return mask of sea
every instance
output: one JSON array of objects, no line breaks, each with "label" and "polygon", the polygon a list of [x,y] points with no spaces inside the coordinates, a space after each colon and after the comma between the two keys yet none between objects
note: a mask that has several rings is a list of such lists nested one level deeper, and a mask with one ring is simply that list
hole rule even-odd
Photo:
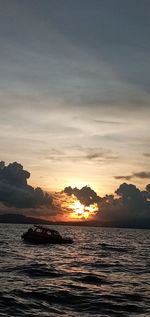
[{"label": "sea", "polygon": [[112,316],[129,317],[127,316],[142,317],[150,316],[150,230],[126,229],[90,227],[60,226],[53,226],[53,228],[59,231],[62,235],[72,237],[75,242],[71,245],[35,245],[27,244],[21,240],[21,236],[31,225],[0,224],[0,317],[4,317],[8,316],[13,317],[47,317],[51,316],[78,317],[101,316],[105,317]]}]

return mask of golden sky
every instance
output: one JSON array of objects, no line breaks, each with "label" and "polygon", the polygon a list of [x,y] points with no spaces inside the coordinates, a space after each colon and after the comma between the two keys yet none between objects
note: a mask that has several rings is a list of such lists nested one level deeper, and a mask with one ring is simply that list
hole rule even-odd
[{"label": "golden sky", "polygon": [[25,168],[31,172],[30,184],[34,186],[40,186],[48,191],[61,190],[66,186],[80,187],[89,185],[101,195],[112,192],[120,185],[120,177],[132,176],[132,182],[143,188],[147,183],[149,178],[150,138],[150,93],[148,88],[150,84],[149,4],[144,6],[142,1],[137,1],[138,5],[133,6],[132,1],[118,2],[117,8],[111,0],[108,7],[107,1],[62,1],[37,1],[1,1],[0,6],[1,17],[0,22],[0,39],[1,43],[0,64],[1,75],[0,84],[0,120],[1,130],[0,145],[1,159],[7,163],[15,161],[20,162]]}]

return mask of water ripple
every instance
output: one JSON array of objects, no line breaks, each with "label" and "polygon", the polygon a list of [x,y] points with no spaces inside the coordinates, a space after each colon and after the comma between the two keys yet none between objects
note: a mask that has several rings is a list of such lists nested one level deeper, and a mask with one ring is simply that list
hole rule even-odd
[{"label": "water ripple", "polygon": [[3,317],[9,316],[14,317],[18,316],[23,317],[42,317],[53,316],[78,317],[101,316],[105,317],[114,316],[129,317],[127,316],[142,317],[150,316],[150,282],[149,278],[150,268],[150,258],[149,254],[150,238],[150,231],[146,230],[112,229],[104,228],[58,227],[57,229],[63,234],[65,231],[67,235],[74,237],[75,243],[67,247],[62,245],[52,246],[37,246],[25,245],[20,238],[21,234],[29,227],[25,225],[1,225],[0,244],[0,276],[1,280],[0,301],[0,316]]}]

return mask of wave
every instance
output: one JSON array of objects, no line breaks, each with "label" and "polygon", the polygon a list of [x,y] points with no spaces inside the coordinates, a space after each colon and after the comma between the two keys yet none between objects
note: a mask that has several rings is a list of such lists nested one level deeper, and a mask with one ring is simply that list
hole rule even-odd
[{"label": "wave", "polygon": [[69,236],[77,236],[76,243],[70,247],[57,246],[49,247],[28,246],[22,243],[19,238],[21,231],[24,231],[24,227],[18,226],[12,228],[8,226],[7,229],[10,243],[6,244],[6,239],[1,239],[0,268],[0,277],[1,281],[0,296],[0,316],[5,317],[11,316],[12,317],[46,317],[50,316],[57,317],[62,315],[66,317],[121,317],[145,317],[150,316],[150,307],[149,309],[150,296],[149,292],[150,284],[148,277],[150,259],[149,250],[150,232],[146,231],[135,231],[130,230],[130,239],[127,230],[100,229],[76,228],[67,228]]},{"label": "wave", "polygon": [[[146,311],[139,302],[139,295],[136,299],[136,302],[138,299],[138,303],[128,303],[129,299],[132,300],[134,299],[124,294],[120,295],[115,294],[111,296],[105,295],[99,296],[98,294],[88,291],[84,291],[76,293],[76,294],[70,291],[62,290],[55,291],[41,290],[33,289],[29,291],[19,290],[15,290],[8,294],[2,294],[0,302],[3,308],[7,306],[7,310],[14,306],[18,313],[19,312],[24,310],[26,305],[26,300],[29,304],[29,306],[32,310],[39,309],[39,301],[45,305],[49,309],[53,304],[53,310],[56,313],[63,311],[63,307],[67,306],[68,310],[79,312],[85,312],[89,314],[97,314],[100,312],[104,314],[110,314],[111,311],[111,316],[128,316],[125,314],[134,313],[142,314]],[[30,307],[32,300],[32,308]]]},{"label": "wave", "polygon": [[103,284],[107,284],[108,282],[108,280],[104,278],[100,277],[97,276],[93,274],[88,274],[90,275],[86,275],[82,277],[80,277],[76,279],[79,283],[80,282],[87,284],[99,285]]},{"label": "wave", "polygon": [[33,264],[24,265],[20,266],[14,269],[18,272],[19,275],[28,275],[29,277],[36,278],[40,277],[39,278],[43,277],[48,278],[56,278],[62,276],[62,274],[61,273],[57,271],[52,268],[49,268],[45,265],[44,264],[32,263]]},{"label": "wave", "polygon": [[134,250],[134,248],[132,247],[116,246],[114,246],[104,243],[99,243],[98,245],[102,248],[100,249],[107,250],[108,250],[112,252],[127,253],[125,252],[129,253],[129,252]]}]

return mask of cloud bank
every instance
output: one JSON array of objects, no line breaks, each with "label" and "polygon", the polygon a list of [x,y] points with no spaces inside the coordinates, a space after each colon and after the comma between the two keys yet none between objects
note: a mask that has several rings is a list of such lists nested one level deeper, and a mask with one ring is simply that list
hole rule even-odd
[{"label": "cloud bank", "polygon": [[122,225],[130,226],[130,225],[134,226],[142,224],[142,225],[146,224],[150,226],[150,184],[147,185],[145,191],[140,191],[135,185],[131,184],[124,183],[119,186],[120,187],[116,190],[114,195],[106,195],[103,197],[98,196],[95,191],[93,191],[90,187],[86,186],[80,189],[76,188],[67,187],[63,190],[68,196],[74,195],[82,204],[89,205],[94,203],[98,203],[98,211],[94,215],[93,220],[103,223],[114,224],[124,226]]},{"label": "cloud bank", "polygon": [[[124,226],[136,226],[143,225],[150,226],[150,184],[147,184],[146,188],[142,191],[133,184],[123,183],[118,187],[113,195],[106,194],[104,197],[100,197],[90,186],[85,186],[80,189],[76,187],[72,188],[71,186],[66,187],[62,192],[57,192],[50,195],[44,192],[40,187],[34,188],[28,184],[28,180],[30,177],[30,173],[24,169],[22,165],[16,162],[11,163],[7,165],[2,160],[0,163],[0,213],[14,212],[18,211],[26,215],[39,216],[43,218],[53,217],[50,219],[63,221],[65,219],[71,220],[69,217],[71,211],[69,203],[75,198],[83,205],[87,208],[94,204],[98,207],[89,219],[97,222],[97,223]],[[141,173],[134,173],[140,175],[140,177],[144,177],[145,175]]]},{"label": "cloud bank", "polygon": [[32,186],[28,185],[27,181],[30,177],[30,173],[28,171],[24,170],[22,165],[16,162],[10,163],[7,167],[3,161],[2,160],[0,163],[0,201],[4,206],[9,207],[25,209],[29,209],[33,208],[34,209],[42,207],[48,208],[48,207],[52,206],[52,197],[48,194],[43,192],[43,191],[40,187],[34,188]]}]

